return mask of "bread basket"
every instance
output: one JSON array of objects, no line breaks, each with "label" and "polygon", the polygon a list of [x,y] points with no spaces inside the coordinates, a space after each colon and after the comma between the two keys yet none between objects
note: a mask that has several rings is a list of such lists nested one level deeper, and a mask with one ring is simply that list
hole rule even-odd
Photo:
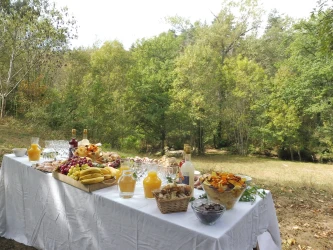
[{"label": "bread basket", "polygon": [[[157,204],[158,207],[162,214],[172,213],[177,212],[186,212],[191,198],[191,190],[190,186],[186,185],[178,184],[170,184],[165,186],[161,189],[155,190],[152,191],[156,200]],[[170,192],[170,198],[168,195],[169,190]]]}]

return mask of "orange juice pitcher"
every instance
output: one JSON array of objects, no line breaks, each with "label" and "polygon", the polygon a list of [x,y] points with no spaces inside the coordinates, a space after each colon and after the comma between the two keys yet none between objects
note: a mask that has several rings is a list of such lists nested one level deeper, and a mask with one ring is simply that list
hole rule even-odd
[{"label": "orange juice pitcher", "polygon": [[41,149],[39,145],[39,138],[35,137],[32,137],[31,140],[31,145],[27,152],[28,153],[29,161],[34,162],[36,162],[40,160],[41,150]]},{"label": "orange juice pitcher", "polygon": [[158,176],[156,171],[149,171],[148,174],[148,176],[144,179],[143,184],[145,197],[148,198],[154,198],[154,196],[152,192],[153,190],[158,189],[161,187],[161,180]]},{"label": "orange juice pitcher", "polygon": [[119,178],[118,183],[119,192],[120,197],[125,198],[132,198],[134,194],[136,182],[136,180],[133,175],[133,171],[131,170],[123,170],[122,173],[121,177]]}]

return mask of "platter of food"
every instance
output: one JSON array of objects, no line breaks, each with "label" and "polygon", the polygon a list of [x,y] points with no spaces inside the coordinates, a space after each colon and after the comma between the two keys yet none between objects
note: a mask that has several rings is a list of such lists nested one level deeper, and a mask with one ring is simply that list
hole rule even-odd
[{"label": "platter of food", "polygon": [[57,168],[52,172],[52,176],[57,179],[68,184],[87,192],[90,192],[115,185],[117,181],[116,178],[119,170],[101,165],[98,167],[94,167],[91,159],[84,157],[75,156],[65,161]]},{"label": "platter of food", "polygon": [[60,160],[56,160],[54,161],[47,161],[39,163],[32,164],[32,168],[33,168],[37,170],[41,171],[45,173],[51,173],[61,165],[62,161]]}]

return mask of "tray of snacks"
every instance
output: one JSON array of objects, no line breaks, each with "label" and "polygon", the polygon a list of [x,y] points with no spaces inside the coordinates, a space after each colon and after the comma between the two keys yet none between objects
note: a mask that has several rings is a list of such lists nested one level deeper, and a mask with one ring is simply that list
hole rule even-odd
[{"label": "tray of snacks", "polygon": [[75,156],[70,159],[65,161],[56,169],[51,173],[54,178],[73,186],[87,192],[91,192],[100,189],[104,188],[109,187],[116,184],[116,180],[115,176],[117,176],[119,170],[101,165],[98,167],[93,167],[93,162],[88,158]]},{"label": "tray of snacks", "polygon": [[189,185],[172,183],[164,186],[160,189],[152,191],[156,200],[158,207],[162,214],[177,212],[187,211],[188,206],[191,198],[191,188]]},{"label": "tray of snacks", "polygon": [[62,161],[60,160],[55,160],[53,161],[47,161],[40,163],[36,163],[32,165],[32,168],[36,169],[45,173],[51,173],[56,169],[62,164]]}]

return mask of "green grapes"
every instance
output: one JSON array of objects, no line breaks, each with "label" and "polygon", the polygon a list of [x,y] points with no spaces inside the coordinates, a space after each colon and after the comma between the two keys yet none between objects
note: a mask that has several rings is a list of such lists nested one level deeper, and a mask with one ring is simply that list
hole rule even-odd
[{"label": "green grapes", "polygon": [[85,170],[89,168],[89,165],[88,164],[84,164],[80,166],[81,165],[77,164],[73,166],[72,165],[68,172],[67,176],[68,176],[74,179],[75,180],[79,180],[80,176],[80,172],[81,170]]}]

